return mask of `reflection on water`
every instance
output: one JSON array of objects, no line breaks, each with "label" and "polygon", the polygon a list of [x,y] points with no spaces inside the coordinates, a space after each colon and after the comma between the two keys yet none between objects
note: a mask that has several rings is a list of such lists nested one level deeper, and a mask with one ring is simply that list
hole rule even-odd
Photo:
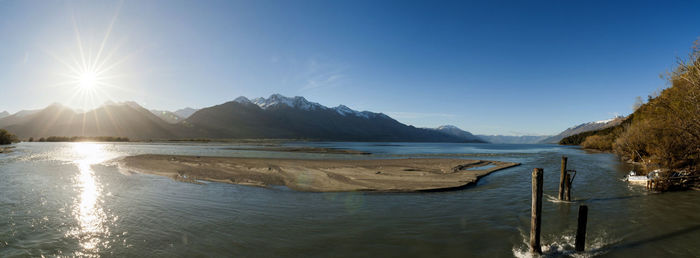
[{"label": "reflection on water", "polygon": [[82,256],[94,254],[100,251],[100,247],[109,248],[109,242],[102,242],[103,237],[109,236],[109,228],[106,224],[107,217],[102,208],[102,187],[97,179],[91,166],[106,160],[107,156],[103,145],[92,143],[76,143],[72,145],[72,150],[76,158],[73,162],[78,166],[79,172],[74,178],[75,186],[79,192],[78,196],[74,201],[73,210],[73,215],[78,222],[78,227],[69,231],[67,235],[77,238],[83,250],[78,251],[77,254]]}]

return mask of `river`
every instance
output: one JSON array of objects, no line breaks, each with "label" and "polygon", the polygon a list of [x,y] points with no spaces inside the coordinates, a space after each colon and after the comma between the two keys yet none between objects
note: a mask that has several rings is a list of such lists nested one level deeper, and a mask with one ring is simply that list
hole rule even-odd
[{"label": "river", "polygon": [[[239,150],[249,146],[233,144],[105,143],[19,143],[12,153],[0,155],[0,256],[164,256],[297,257],[529,257],[527,245],[530,223],[531,170],[536,167],[544,167],[544,195],[542,233],[544,256],[607,257],[698,257],[700,250],[700,191],[650,193],[642,187],[629,185],[621,179],[631,168],[611,154],[587,152],[575,147],[551,145],[469,144],[443,143],[343,143],[307,142],[288,145],[349,148],[374,153],[372,155],[314,154]],[[112,160],[120,157],[145,153],[245,157],[300,158],[376,158],[437,157],[509,161],[523,163],[517,167],[501,170],[483,178],[475,186],[456,191],[421,193],[319,193],[297,192],[284,187],[265,188],[218,183],[190,184],[155,175],[134,174],[119,169]],[[571,203],[556,202],[561,155],[569,156],[569,169],[578,170],[573,186]],[[572,252],[578,207],[582,204],[589,206],[587,252],[579,254]]]}]

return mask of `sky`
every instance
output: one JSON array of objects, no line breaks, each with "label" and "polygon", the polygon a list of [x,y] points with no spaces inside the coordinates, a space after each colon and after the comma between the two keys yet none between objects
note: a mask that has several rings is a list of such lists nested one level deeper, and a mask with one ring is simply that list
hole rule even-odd
[{"label": "sky", "polygon": [[[300,96],[327,106],[345,105],[355,109],[386,113],[401,122],[419,127],[435,127],[449,123],[476,134],[539,135],[555,134],[574,125],[631,113],[636,96],[644,98],[668,85],[659,75],[673,68],[677,58],[687,55],[693,43],[700,35],[700,2],[696,1],[364,1],[267,1],[0,1],[0,109],[12,112],[42,108],[56,102],[80,109],[89,109],[107,101],[135,101],[147,108],[172,111],[186,107],[202,108],[230,101],[239,96],[264,97],[277,93],[289,96]],[[83,87],[87,80],[95,87]]]}]

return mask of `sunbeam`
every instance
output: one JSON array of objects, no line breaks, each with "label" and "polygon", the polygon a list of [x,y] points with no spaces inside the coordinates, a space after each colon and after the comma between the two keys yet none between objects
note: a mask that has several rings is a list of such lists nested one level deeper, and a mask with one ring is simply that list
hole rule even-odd
[{"label": "sunbeam", "polygon": [[116,10],[101,38],[99,44],[93,45],[92,38],[83,34],[74,16],[72,16],[73,29],[75,44],[74,50],[67,59],[48,51],[49,55],[62,65],[63,72],[56,74],[62,79],[51,86],[58,87],[63,87],[72,92],[70,96],[66,101],[70,105],[86,111],[114,98],[114,90],[129,90],[117,82],[118,78],[128,76],[123,73],[117,73],[116,69],[123,65],[132,54],[122,56],[116,54],[122,44],[110,44],[111,36],[121,8],[121,4]]}]

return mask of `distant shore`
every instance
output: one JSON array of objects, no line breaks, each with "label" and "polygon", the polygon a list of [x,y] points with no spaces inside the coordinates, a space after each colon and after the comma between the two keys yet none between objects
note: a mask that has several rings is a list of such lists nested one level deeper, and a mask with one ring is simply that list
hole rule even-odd
[{"label": "distant shore", "polygon": [[180,181],[196,183],[201,180],[246,185],[261,186],[282,185],[298,191],[323,192],[358,191],[408,192],[458,189],[475,183],[479,178],[499,170],[519,165],[519,163],[477,160],[445,159],[393,159],[371,160],[317,160],[295,159],[243,158],[159,155],[149,155],[128,156],[119,161],[120,168],[133,172],[167,176]]}]

